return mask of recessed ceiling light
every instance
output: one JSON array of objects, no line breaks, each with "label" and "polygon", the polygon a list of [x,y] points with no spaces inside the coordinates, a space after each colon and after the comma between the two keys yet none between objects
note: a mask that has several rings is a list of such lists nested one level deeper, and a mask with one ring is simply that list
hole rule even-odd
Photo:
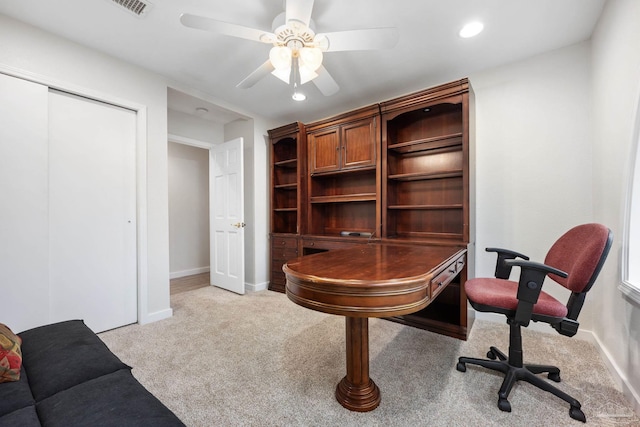
[{"label": "recessed ceiling light", "polygon": [[196,113],[202,115],[206,114],[210,111],[206,108],[202,107],[197,107],[196,109]]},{"label": "recessed ceiling light", "polygon": [[477,35],[483,30],[484,26],[481,22],[476,21],[467,24],[461,29],[459,33],[460,37],[464,38],[468,38],[473,37]]},{"label": "recessed ceiling light", "polygon": [[300,92],[297,91],[293,93],[292,98],[293,100],[298,101],[303,101],[307,98],[306,97],[302,92]]}]

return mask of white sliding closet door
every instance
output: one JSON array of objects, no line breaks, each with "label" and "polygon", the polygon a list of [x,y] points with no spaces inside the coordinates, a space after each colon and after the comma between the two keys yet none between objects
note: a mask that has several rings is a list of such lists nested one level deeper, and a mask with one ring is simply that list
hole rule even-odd
[{"label": "white sliding closet door", "polygon": [[136,126],[136,113],[119,107],[51,90],[49,94],[49,246],[50,268],[50,312],[52,321],[80,318],[96,333],[137,321],[135,156]]},{"label": "white sliding closet door", "polygon": [[42,85],[0,74],[0,293],[2,297],[1,321],[17,332],[47,323],[48,319],[48,212],[47,199],[48,189],[47,108],[48,88]]}]

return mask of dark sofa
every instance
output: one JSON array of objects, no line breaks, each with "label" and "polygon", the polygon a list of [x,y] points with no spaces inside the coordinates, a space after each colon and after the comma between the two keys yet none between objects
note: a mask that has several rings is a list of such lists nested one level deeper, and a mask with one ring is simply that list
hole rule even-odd
[{"label": "dark sofa", "polygon": [[119,360],[96,335],[80,319],[34,328],[18,334],[22,341],[22,363],[20,380],[0,383],[0,427],[37,426],[85,427],[104,426],[122,427],[131,426],[185,426],[182,422],[163,404],[140,384],[131,374],[131,368]]}]

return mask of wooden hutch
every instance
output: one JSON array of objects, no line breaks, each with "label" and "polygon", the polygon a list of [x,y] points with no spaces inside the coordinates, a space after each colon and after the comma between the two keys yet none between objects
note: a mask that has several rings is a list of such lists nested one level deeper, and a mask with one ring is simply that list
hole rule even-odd
[{"label": "wooden hutch", "polygon": [[[420,245],[443,245],[465,248],[474,241],[471,220],[469,151],[473,112],[473,91],[466,78],[308,124],[295,123],[269,131],[271,146],[271,275],[269,289],[283,292],[285,287],[282,265],[289,259],[322,251],[348,247],[364,243]],[[448,286],[443,286],[437,298],[425,309],[410,315],[388,318],[394,321],[460,338],[466,340],[471,324],[467,311],[466,296],[461,285],[467,277],[467,264]]]}]

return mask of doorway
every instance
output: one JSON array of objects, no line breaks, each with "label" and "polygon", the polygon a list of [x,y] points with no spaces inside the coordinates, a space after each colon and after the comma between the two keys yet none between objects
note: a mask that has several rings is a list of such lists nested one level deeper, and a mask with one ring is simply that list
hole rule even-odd
[{"label": "doorway", "polygon": [[169,239],[170,273],[172,293],[194,289],[209,285],[210,236],[209,219],[210,214],[209,203],[209,153],[208,149],[169,140],[168,147],[169,214]]}]

